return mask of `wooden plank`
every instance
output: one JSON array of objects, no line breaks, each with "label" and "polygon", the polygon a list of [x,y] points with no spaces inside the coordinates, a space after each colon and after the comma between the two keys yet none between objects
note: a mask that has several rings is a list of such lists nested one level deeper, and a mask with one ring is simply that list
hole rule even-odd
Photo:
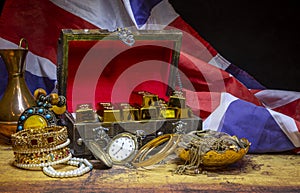
[{"label": "wooden plank", "polygon": [[[192,192],[196,191],[207,192],[211,191],[220,192],[232,191],[239,192],[300,192],[300,158],[298,155],[286,154],[263,154],[259,155],[253,154],[248,154],[239,162],[225,169],[221,169],[213,171],[208,171],[194,176],[173,174],[173,172],[177,166],[175,162],[148,169],[131,169],[121,166],[114,166],[110,169],[104,167],[102,163],[97,160],[91,160],[95,168],[91,172],[80,177],[61,179],[48,177],[40,170],[33,171],[16,168],[12,164],[14,157],[11,146],[2,142],[0,145],[0,188],[0,192],[13,192],[17,191],[24,192],[82,192],[86,191],[91,192]],[[71,169],[71,166],[60,165],[56,167],[59,170]]]}]

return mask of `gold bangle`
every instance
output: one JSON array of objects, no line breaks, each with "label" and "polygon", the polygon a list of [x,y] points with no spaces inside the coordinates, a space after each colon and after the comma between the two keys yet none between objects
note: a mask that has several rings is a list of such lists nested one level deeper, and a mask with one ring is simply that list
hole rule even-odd
[{"label": "gold bangle", "polygon": [[[153,151],[153,149],[157,148],[160,145],[167,141],[169,141],[169,142],[173,139],[173,135],[172,134],[168,134],[162,138],[157,139],[159,140],[154,140],[152,144],[149,144],[149,146],[144,148],[146,149],[140,154],[139,158],[139,162],[144,161],[148,154]],[[169,149],[172,144],[171,143],[167,143],[158,153],[158,154],[162,154],[160,153],[163,152],[167,149]]]},{"label": "gold bangle", "polygon": [[15,152],[30,152],[35,151],[35,152],[41,149],[53,148],[54,147],[58,145],[62,144],[66,142],[68,138],[67,128],[62,126],[48,126],[50,127],[41,128],[29,129],[20,131],[11,135],[12,147]]},{"label": "gold bangle", "polygon": [[[158,137],[154,139],[145,145],[140,149],[135,157],[132,161],[131,164],[135,167],[143,167],[153,165],[159,162],[164,159],[174,151],[180,139],[180,135],[176,134],[165,134],[163,135]],[[158,152],[147,159],[145,159],[150,152],[157,147],[168,140],[169,140],[167,144]]]},{"label": "gold bangle", "polygon": [[136,161],[140,162],[143,156],[143,158],[144,158],[147,152],[147,155],[150,151],[148,150],[151,149],[151,150],[156,147],[168,140],[169,140],[173,137],[172,136],[171,134],[164,134],[166,135],[162,135],[150,141],[141,148],[133,159],[132,162],[133,166],[135,164],[134,161]]},{"label": "gold bangle", "polygon": [[68,138],[65,142],[54,147],[41,148],[39,149],[40,148],[30,149],[18,149],[14,150],[14,153],[23,154],[36,153],[49,152],[59,149],[63,148],[69,145],[70,143],[70,139]]},{"label": "gold bangle", "polygon": [[50,152],[32,153],[14,153],[15,157],[14,165],[18,167],[27,169],[34,168],[38,168],[65,162],[69,160],[70,159],[72,155],[69,148],[65,147],[60,149],[51,151]]}]

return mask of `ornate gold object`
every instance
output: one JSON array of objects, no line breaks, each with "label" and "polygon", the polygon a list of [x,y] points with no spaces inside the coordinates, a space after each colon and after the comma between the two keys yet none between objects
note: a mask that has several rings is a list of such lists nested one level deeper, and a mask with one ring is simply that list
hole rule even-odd
[{"label": "ornate gold object", "polygon": [[53,126],[57,124],[57,120],[55,114],[50,110],[42,106],[32,106],[27,109],[20,115],[16,129],[19,131],[28,129],[32,129],[37,128],[37,129],[46,127],[47,126]]},{"label": "ornate gold object", "polygon": [[34,96],[37,102],[38,107],[39,106],[43,106],[52,111],[57,115],[61,115],[65,113],[66,111],[66,100],[64,96],[60,96],[56,93],[50,93],[47,97],[47,94],[45,90],[41,88],[39,88],[34,91]]},{"label": "ornate gold object", "polygon": [[186,101],[185,97],[175,92],[170,98],[169,102],[167,104],[163,99],[159,99],[158,95],[143,91],[133,92],[131,96],[132,103],[121,103],[113,104],[109,102],[99,102],[97,105],[97,113],[100,117],[100,122],[116,122],[125,121],[123,122],[132,121],[154,120],[169,119],[180,119],[191,118],[193,114],[190,108],[186,106]]},{"label": "ornate gold object", "polygon": [[188,118],[192,116],[192,112],[190,108],[186,106],[186,98],[182,95],[184,94],[178,91],[175,91],[172,96],[171,95],[168,102],[168,106],[169,108],[174,110],[175,112],[175,118],[179,119]]},{"label": "ornate gold object", "polygon": [[76,121],[77,123],[82,122],[92,122],[96,121],[96,114],[92,108],[92,105],[90,104],[81,104],[77,106],[76,113]]},{"label": "ornate gold object", "polygon": [[166,119],[172,119],[176,118],[176,110],[174,108],[166,107],[165,108],[161,108],[160,111],[160,117]]},{"label": "ornate gold object", "polygon": [[[229,149],[224,151],[225,152],[220,152],[212,150],[203,155],[203,160],[202,162],[203,166],[216,167],[225,166],[231,164],[232,164],[243,158],[246,153],[247,153],[250,146],[245,147],[247,148],[243,148],[237,151]],[[176,150],[180,158],[186,161],[189,161],[190,157],[189,158],[190,155],[189,150],[185,150],[184,148],[179,148]]]},{"label": "ornate gold object", "polygon": [[15,166],[26,169],[39,168],[66,162],[72,157],[72,155],[68,146],[70,142],[68,138],[67,128],[62,126],[50,126],[52,127],[38,128],[22,130],[11,135],[12,147],[14,154],[15,159],[14,164]]},{"label": "ornate gold object", "polygon": [[243,158],[248,151],[251,144],[246,138],[239,139],[235,136],[231,136],[225,133],[212,131],[195,131],[197,132],[192,132],[184,136],[180,144],[180,147],[176,150],[176,154],[182,159],[186,161],[185,165],[180,165],[175,172],[181,174],[190,172],[192,173],[196,173],[203,168],[214,168],[223,167],[234,163]]},{"label": "ornate gold object", "polygon": [[66,127],[58,126],[49,126],[51,127],[39,128],[22,130],[18,132],[11,135],[12,146],[14,152],[25,152],[39,150],[43,149],[52,148],[63,143],[67,141],[68,136],[67,129]]},{"label": "ornate gold object", "polygon": [[132,105],[138,108],[140,112],[139,117],[142,120],[157,119],[159,114],[158,115],[159,110],[158,101],[159,103],[158,95],[154,94],[144,91],[141,91],[137,92],[133,92],[131,96],[131,100],[135,101],[134,102]]},{"label": "ornate gold object", "polygon": [[122,116],[122,120],[125,121],[136,121],[140,120],[140,118],[139,109],[132,107],[130,104],[126,103],[122,103],[119,105],[121,110]]},{"label": "ornate gold object", "polygon": [[60,149],[38,153],[15,153],[15,165],[26,164],[26,165],[35,164],[40,164],[45,163],[43,164],[54,162],[59,160],[63,160],[69,157],[70,155],[70,149],[67,147],[65,147]]},{"label": "ornate gold object", "polygon": [[35,128],[43,128],[48,126],[48,123],[46,119],[41,116],[37,115],[33,115],[29,117],[28,117],[26,121],[24,123],[23,127],[24,129]]},{"label": "ornate gold object", "polygon": [[157,119],[158,119],[158,112],[157,114],[158,109],[157,108],[153,106],[148,106],[150,107],[144,107],[140,108],[140,116],[142,120]]},{"label": "ornate gold object", "polygon": [[97,104],[97,114],[99,115],[102,122],[116,122],[121,121],[121,111],[120,109],[116,109],[115,107],[116,106],[111,103],[103,103],[101,102]]},{"label": "ornate gold object", "polygon": [[[25,73],[25,62],[26,56],[28,52],[28,45],[26,39],[20,39],[19,49],[0,49],[0,54],[5,64],[6,68],[8,72],[8,83],[6,89],[2,98],[0,102],[0,133],[4,135],[5,137],[10,138],[12,134],[16,132],[17,122],[20,116],[24,110],[36,104],[33,96],[28,88],[26,84],[24,75]],[[25,49],[21,47],[23,42],[27,43]]]},{"label": "ornate gold object", "polygon": [[233,150],[226,150],[226,151],[221,153],[216,151],[210,151],[205,154],[203,158],[203,165],[208,166],[214,167],[217,166],[225,166],[231,164],[232,164],[243,158],[246,153],[248,152],[249,146],[245,147],[247,148],[243,148],[237,151]]}]

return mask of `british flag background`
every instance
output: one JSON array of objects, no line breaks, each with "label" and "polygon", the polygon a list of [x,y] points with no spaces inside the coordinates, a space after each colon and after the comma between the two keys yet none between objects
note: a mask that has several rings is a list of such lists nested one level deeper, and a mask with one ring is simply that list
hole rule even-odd
[{"label": "british flag background", "polygon": [[[38,88],[44,88],[48,93],[56,92],[57,74],[57,42],[61,29],[106,29],[112,32],[118,28],[133,27],[139,30],[150,30],[178,29],[182,31],[183,35],[179,65],[180,74],[182,78],[182,87],[186,93],[187,105],[191,107],[195,114],[204,120],[203,129],[208,129],[225,132],[235,136],[247,138],[251,143],[250,152],[257,153],[295,151],[300,147],[300,93],[295,91],[273,90],[264,87],[251,76],[228,61],[223,57],[187,23],[176,12],[167,0],[116,0],[112,1],[98,0],[83,1],[79,0],[46,0],[42,1],[38,0],[19,1],[15,0],[6,0],[0,17],[0,49],[16,48],[21,38],[25,37],[29,43],[29,52],[26,63],[26,82],[32,92]],[[4,94],[7,82],[7,73],[3,61],[0,61],[0,97]]]}]

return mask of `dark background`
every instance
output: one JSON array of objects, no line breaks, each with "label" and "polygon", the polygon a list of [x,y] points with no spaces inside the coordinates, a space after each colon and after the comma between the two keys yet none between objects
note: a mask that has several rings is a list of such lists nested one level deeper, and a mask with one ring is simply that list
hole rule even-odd
[{"label": "dark background", "polygon": [[[276,89],[300,91],[300,75],[299,60],[297,60],[300,43],[299,34],[298,30],[300,22],[299,6],[296,0],[275,1],[267,0],[176,0],[168,0],[177,12],[189,24],[225,58],[250,74],[263,85],[271,89]],[[0,7],[1,9],[5,0],[0,0]]]},{"label": "dark background", "polygon": [[298,58],[300,43],[298,28],[300,23],[300,7],[296,1],[290,0],[281,1],[259,0],[222,0],[169,0],[177,12],[188,23],[226,59],[252,75],[255,79],[268,88],[276,89],[300,91],[300,62]]}]

